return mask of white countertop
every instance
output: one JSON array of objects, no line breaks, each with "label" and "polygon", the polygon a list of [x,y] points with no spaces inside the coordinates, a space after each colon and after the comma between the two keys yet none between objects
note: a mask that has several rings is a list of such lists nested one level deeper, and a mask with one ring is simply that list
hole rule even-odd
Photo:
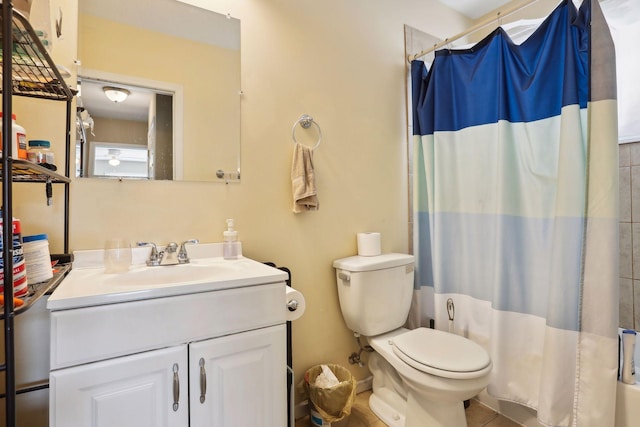
[{"label": "white countertop", "polygon": [[180,265],[148,267],[144,264],[149,248],[133,248],[133,264],[127,273],[106,273],[102,264],[102,250],[74,252],[74,261],[72,270],[48,299],[47,308],[54,311],[164,297],[281,282],[287,280],[287,274],[283,271],[244,257],[234,260],[224,260],[221,255],[222,243],[190,245],[188,249],[192,262],[188,264]]}]

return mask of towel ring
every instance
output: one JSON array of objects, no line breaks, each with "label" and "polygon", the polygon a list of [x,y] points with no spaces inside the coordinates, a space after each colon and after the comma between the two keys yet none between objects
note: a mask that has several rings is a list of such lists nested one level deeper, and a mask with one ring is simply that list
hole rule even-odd
[{"label": "towel ring", "polygon": [[298,124],[300,124],[304,129],[308,129],[312,124],[316,125],[317,129],[318,129],[319,135],[318,139],[316,143],[312,148],[312,151],[319,147],[320,143],[322,139],[322,132],[320,127],[318,123],[314,121],[311,116],[305,114],[300,117],[294,124],[292,130],[292,136],[295,143],[297,142],[295,135],[295,131]]}]

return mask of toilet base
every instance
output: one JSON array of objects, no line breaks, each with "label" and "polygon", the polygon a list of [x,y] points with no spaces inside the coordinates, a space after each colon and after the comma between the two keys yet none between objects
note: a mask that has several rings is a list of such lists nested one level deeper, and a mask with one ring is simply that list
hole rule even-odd
[{"label": "toilet base", "polygon": [[[408,401],[403,403],[398,407],[390,405],[386,400],[373,393],[370,397],[369,402],[370,408],[375,415],[389,427],[467,427],[465,411],[463,402],[417,402],[412,393],[409,392]],[[393,403],[400,403],[396,401]]]},{"label": "toilet base", "polygon": [[373,376],[372,387],[373,392],[369,400],[369,405],[373,412],[386,424],[391,427],[404,427],[408,392],[408,387],[389,363],[379,354],[374,352],[370,354],[368,364]]},{"label": "toilet base", "polygon": [[[391,333],[368,340],[376,351],[369,356],[369,367],[373,377],[372,383],[373,393],[370,399],[371,410],[384,422],[393,427],[467,427],[464,400],[472,397],[485,388],[488,382],[488,374],[474,379],[457,380],[428,375],[409,367],[393,353],[391,341],[393,337]],[[391,360],[398,366],[399,370],[394,367]]]},{"label": "toilet base", "polygon": [[412,390],[408,394],[406,419],[404,427],[467,427],[466,418],[463,401],[451,402],[433,401],[417,398]]},{"label": "toilet base", "polygon": [[389,427],[405,427],[405,421],[406,403],[402,405],[401,411],[390,405],[384,400],[375,394],[371,394],[369,401],[369,406],[373,413]]}]

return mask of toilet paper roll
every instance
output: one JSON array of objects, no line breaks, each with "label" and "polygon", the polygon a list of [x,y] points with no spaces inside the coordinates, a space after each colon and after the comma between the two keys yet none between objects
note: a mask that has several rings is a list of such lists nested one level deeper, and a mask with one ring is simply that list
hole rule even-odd
[{"label": "toilet paper roll", "polygon": [[286,285],[285,309],[286,311],[286,321],[293,321],[298,319],[304,314],[306,307],[305,301],[304,297],[302,293]]},{"label": "toilet paper roll", "polygon": [[380,233],[376,232],[365,232],[357,234],[357,238],[358,256],[377,256],[381,254],[381,237]]}]

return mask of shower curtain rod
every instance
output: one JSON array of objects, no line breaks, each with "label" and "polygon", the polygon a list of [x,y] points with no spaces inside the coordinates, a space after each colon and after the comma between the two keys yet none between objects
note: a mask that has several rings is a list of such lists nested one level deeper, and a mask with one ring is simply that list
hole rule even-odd
[{"label": "shower curtain rod", "polygon": [[408,55],[409,62],[424,56],[450,43],[474,32],[503,18],[521,10],[534,3],[539,0],[528,0],[523,3],[513,6],[502,11],[498,11],[495,16],[488,18],[483,21],[460,33],[448,38],[441,42],[436,44],[431,48],[422,51],[416,54]]}]

